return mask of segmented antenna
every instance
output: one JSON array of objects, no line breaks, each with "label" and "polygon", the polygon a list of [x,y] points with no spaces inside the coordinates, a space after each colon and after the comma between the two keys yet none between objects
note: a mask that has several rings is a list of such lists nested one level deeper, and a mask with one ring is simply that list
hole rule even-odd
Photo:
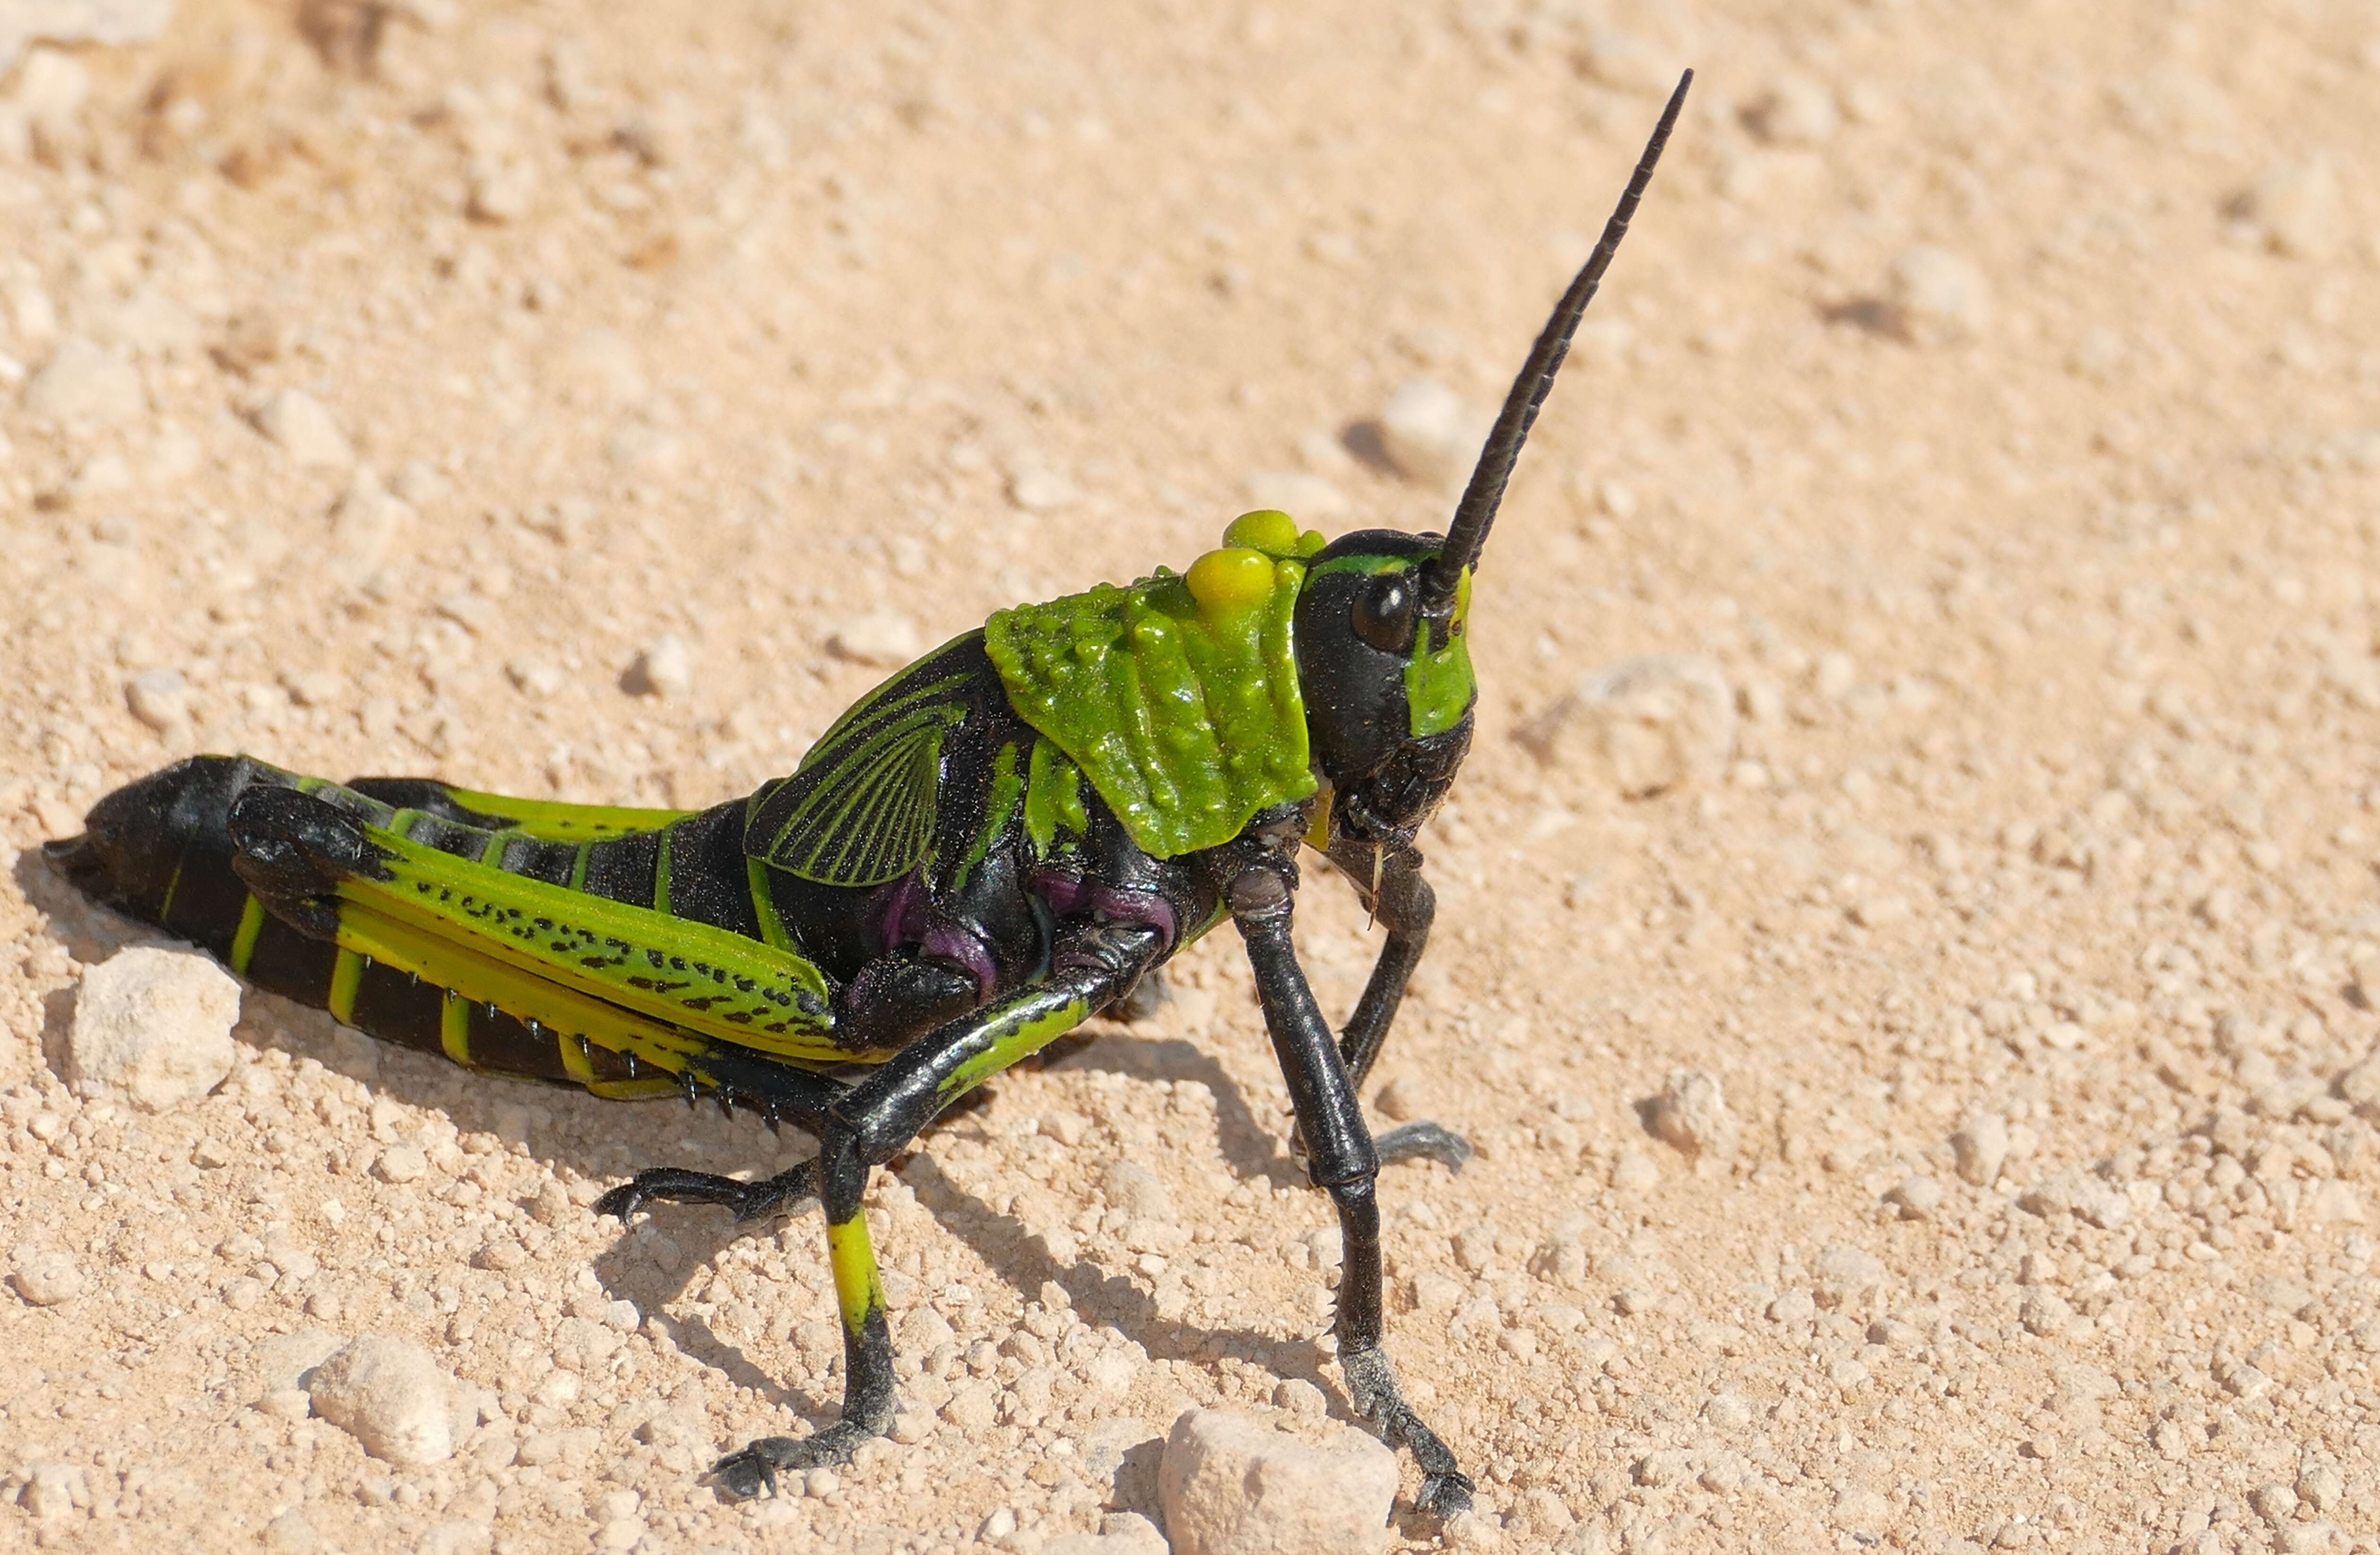
[{"label": "segmented antenna", "polygon": [[1522,448],[1562,365],[1575,332],[1622,239],[1679,115],[1694,76],[1691,69],[1683,72],[1593,253],[1567,288],[1540,334],[1501,407],[1461,500],[1438,558],[1423,571],[1419,587],[1423,614],[1441,619],[1451,612],[1463,567],[1475,566]]}]

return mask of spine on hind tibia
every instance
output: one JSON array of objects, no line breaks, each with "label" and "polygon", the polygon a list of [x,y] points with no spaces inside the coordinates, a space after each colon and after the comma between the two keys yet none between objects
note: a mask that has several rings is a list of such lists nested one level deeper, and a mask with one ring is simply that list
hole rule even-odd
[{"label": "spine on hind tibia", "polygon": [[[477,1069],[577,1085],[607,1096],[672,1095],[681,1089],[683,1063],[662,1069],[682,1044],[605,1009],[576,1005],[615,1037],[610,1048],[500,1008],[494,989],[520,987],[520,978],[482,986],[477,998],[460,998],[433,973],[440,947],[423,941],[409,970],[395,948],[386,963],[334,942],[322,923],[310,935],[268,911],[237,873],[231,817],[243,794],[264,788],[306,795],[357,820],[431,848],[590,895],[684,914],[691,906],[722,928],[758,937],[751,899],[741,893],[707,892],[698,904],[670,882],[673,854],[688,883],[717,879],[714,854],[734,858],[740,875],[740,802],[674,819],[663,829],[571,841],[468,823],[453,816],[496,821],[452,800],[443,786],[419,780],[370,780],[347,786],[299,776],[244,757],[193,757],[107,796],[90,812],[84,835],[49,845],[49,856],[81,891],[97,900],[203,947],[257,987],[324,1010],[376,1038],[445,1056]],[[538,996],[503,1001],[516,1008],[538,1003]]]}]

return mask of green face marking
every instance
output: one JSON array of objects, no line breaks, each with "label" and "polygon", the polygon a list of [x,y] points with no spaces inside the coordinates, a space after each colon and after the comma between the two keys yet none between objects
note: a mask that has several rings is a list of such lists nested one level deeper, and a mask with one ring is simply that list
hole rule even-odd
[{"label": "green face marking", "polygon": [[[1465,641],[1473,574],[1466,568],[1458,586],[1456,603],[1446,638],[1434,641],[1427,632],[1418,636],[1404,672],[1410,735],[1417,739],[1451,730],[1475,700],[1476,685]],[[1339,557],[1316,569],[1318,576],[1344,572],[1373,576],[1389,572],[1417,572],[1425,557],[1357,554]]]},{"label": "green face marking", "polygon": [[1465,568],[1459,584],[1454,613],[1450,619],[1447,638],[1433,647],[1427,629],[1417,636],[1414,655],[1405,667],[1405,683],[1412,735],[1417,739],[1439,734],[1456,726],[1475,699],[1476,684],[1467,650],[1465,631],[1473,575]]}]

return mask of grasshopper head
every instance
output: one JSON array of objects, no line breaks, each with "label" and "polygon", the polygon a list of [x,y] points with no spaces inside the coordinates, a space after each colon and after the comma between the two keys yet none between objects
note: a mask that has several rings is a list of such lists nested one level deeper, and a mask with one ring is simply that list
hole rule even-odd
[{"label": "grasshopper head", "polygon": [[1465,570],[1448,613],[1433,620],[1423,613],[1422,575],[1439,554],[1439,537],[1366,529],[1342,537],[1314,557],[1296,608],[1295,633],[1299,671],[1314,758],[1331,792],[1330,833],[1402,849],[1446,794],[1470,745],[1476,689],[1464,637],[1470,591]]}]

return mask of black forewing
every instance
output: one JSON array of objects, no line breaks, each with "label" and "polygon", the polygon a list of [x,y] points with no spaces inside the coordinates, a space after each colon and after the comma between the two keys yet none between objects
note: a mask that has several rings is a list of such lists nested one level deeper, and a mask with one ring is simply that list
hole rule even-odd
[{"label": "black forewing", "polygon": [[934,840],[945,739],[974,710],[997,703],[1002,692],[978,631],[962,637],[900,672],[849,710],[808,753],[794,775],[759,796],[746,827],[745,853],[803,879],[833,886],[869,886],[898,879],[925,857]]}]

